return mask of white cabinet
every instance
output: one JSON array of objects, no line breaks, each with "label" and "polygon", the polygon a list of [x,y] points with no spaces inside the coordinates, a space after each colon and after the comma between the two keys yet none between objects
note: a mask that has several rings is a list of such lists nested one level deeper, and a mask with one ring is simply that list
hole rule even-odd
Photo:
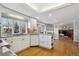
[{"label": "white cabinet", "polygon": [[29,35],[25,35],[27,36],[22,36],[21,39],[21,48],[24,49],[30,47],[30,42]]},{"label": "white cabinet", "polygon": [[53,47],[52,46],[51,42],[52,44],[51,37],[50,35],[39,35],[40,40],[39,43],[40,41],[39,46],[44,47],[49,49]]},{"label": "white cabinet", "polygon": [[15,52],[16,52],[20,51],[21,47],[20,46],[20,41],[19,37],[10,37],[12,38],[7,38],[7,42],[11,45],[10,49]]},{"label": "white cabinet", "polygon": [[52,40],[50,35],[45,35],[47,36],[46,39],[47,37],[46,42],[46,47],[48,48],[52,48]]},{"label": "white cabinet", "polygon": [[38,35],[30,35],[30,44],[31,46],[35,46],[39,45],[38,38],[39,40]]},{"label": "white cabinet", "polygon": [[45,43],[44,36],[45,35],[39,35],[39,46],[45,47],[44,46],[44,41]]},{"label": "white cabinet", "polygon": [[8,37],[10,38],[5,38],[5,41],[9,43],[11,47],[10,48],[11,50],[15,52],[18,51],[18,47],[20,46],[17,46],[17,45],[19,41],[17,40],[18,38],[17,39],[14,37]]},{"label": "white cabinet", "polygon": [[29,35],[25,35],[27,36],[19,36],[7,38],[3,39],[11,45],[10,49],[14,52],[18,52],[26,48],[30,47],[30,43],[28,42],[30,42],[29,37]]},{"label": "white cabinet", "polygon": [[22,48],[21,44],[22,46],[22,41],[20,37],[18,36],[19,37],[14,37],[14,43],[15,47],[14,51],[17,52],[22,50],[21,46]]},{"label": "white cabinet", "polygon": [[38,46],[38,45],[42,47],[48,48],[48,49],[52,48],[51,41],[52,43],[51,36],[49,35],[23,35],[21,36],[17,36],[5,38],[4,40],[10,44],[11,46],[11,50],[14,52],[18,52],[22,50],[31,46]]}]

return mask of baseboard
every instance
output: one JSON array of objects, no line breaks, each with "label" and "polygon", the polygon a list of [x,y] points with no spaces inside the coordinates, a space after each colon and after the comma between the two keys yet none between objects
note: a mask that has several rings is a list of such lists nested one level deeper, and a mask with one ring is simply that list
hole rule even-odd
[{"label": "baseboard", "polygon": [[39,47],[39,45],[35,45],[37,46],[29,46],[32,47]]},{"label": "baseboard", "polygon": [[50,48],[44,47],[42,46],[38,46],[41,48],[43,48],[49,50],[53,48],[54,47]]}]

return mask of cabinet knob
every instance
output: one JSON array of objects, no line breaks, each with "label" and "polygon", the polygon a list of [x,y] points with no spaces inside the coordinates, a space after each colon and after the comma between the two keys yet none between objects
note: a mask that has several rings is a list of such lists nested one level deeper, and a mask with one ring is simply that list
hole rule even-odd
[{"label": "cabinet knob", "polygon": [[6,38],[5,40],[7,40]]},{"label": "cabinet knob", "polygon": [[0,44],[1,43],[4,41],[0,40]]},{"label": "cabinet knob", "polygon": [[10,42],[13,43],[13,41]]},{"label": "cabinet knob", "polygon": [[22,40],[24,40],[23,38]]}]

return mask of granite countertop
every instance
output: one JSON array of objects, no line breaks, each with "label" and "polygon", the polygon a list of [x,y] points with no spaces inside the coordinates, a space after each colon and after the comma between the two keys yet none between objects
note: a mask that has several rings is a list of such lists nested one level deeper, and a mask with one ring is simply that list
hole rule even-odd
[{"label": "granite countertop", "polygon": [[6,36],[0,37],[0,38],[4,38],[15,37],[21,36],[30,35],[46,35],[50,36],[48,35],[53,36],[50,34],[36,34],[30,33],[32,34],[15,34],[10,36]]}]

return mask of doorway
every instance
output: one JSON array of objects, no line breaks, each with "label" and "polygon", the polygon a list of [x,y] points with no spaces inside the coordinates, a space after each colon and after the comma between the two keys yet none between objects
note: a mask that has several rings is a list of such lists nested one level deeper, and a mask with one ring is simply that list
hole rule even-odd
[{"label": "doorway", "polygon": [[74,35],[73,30],[74,32],[73,27],[73,23],[69,23],[67,24],[61,25],[59,31],[59,38],[64,38],[62,37],[66,38],[70,38],[68,39],[73,40],[73,33]]}]

